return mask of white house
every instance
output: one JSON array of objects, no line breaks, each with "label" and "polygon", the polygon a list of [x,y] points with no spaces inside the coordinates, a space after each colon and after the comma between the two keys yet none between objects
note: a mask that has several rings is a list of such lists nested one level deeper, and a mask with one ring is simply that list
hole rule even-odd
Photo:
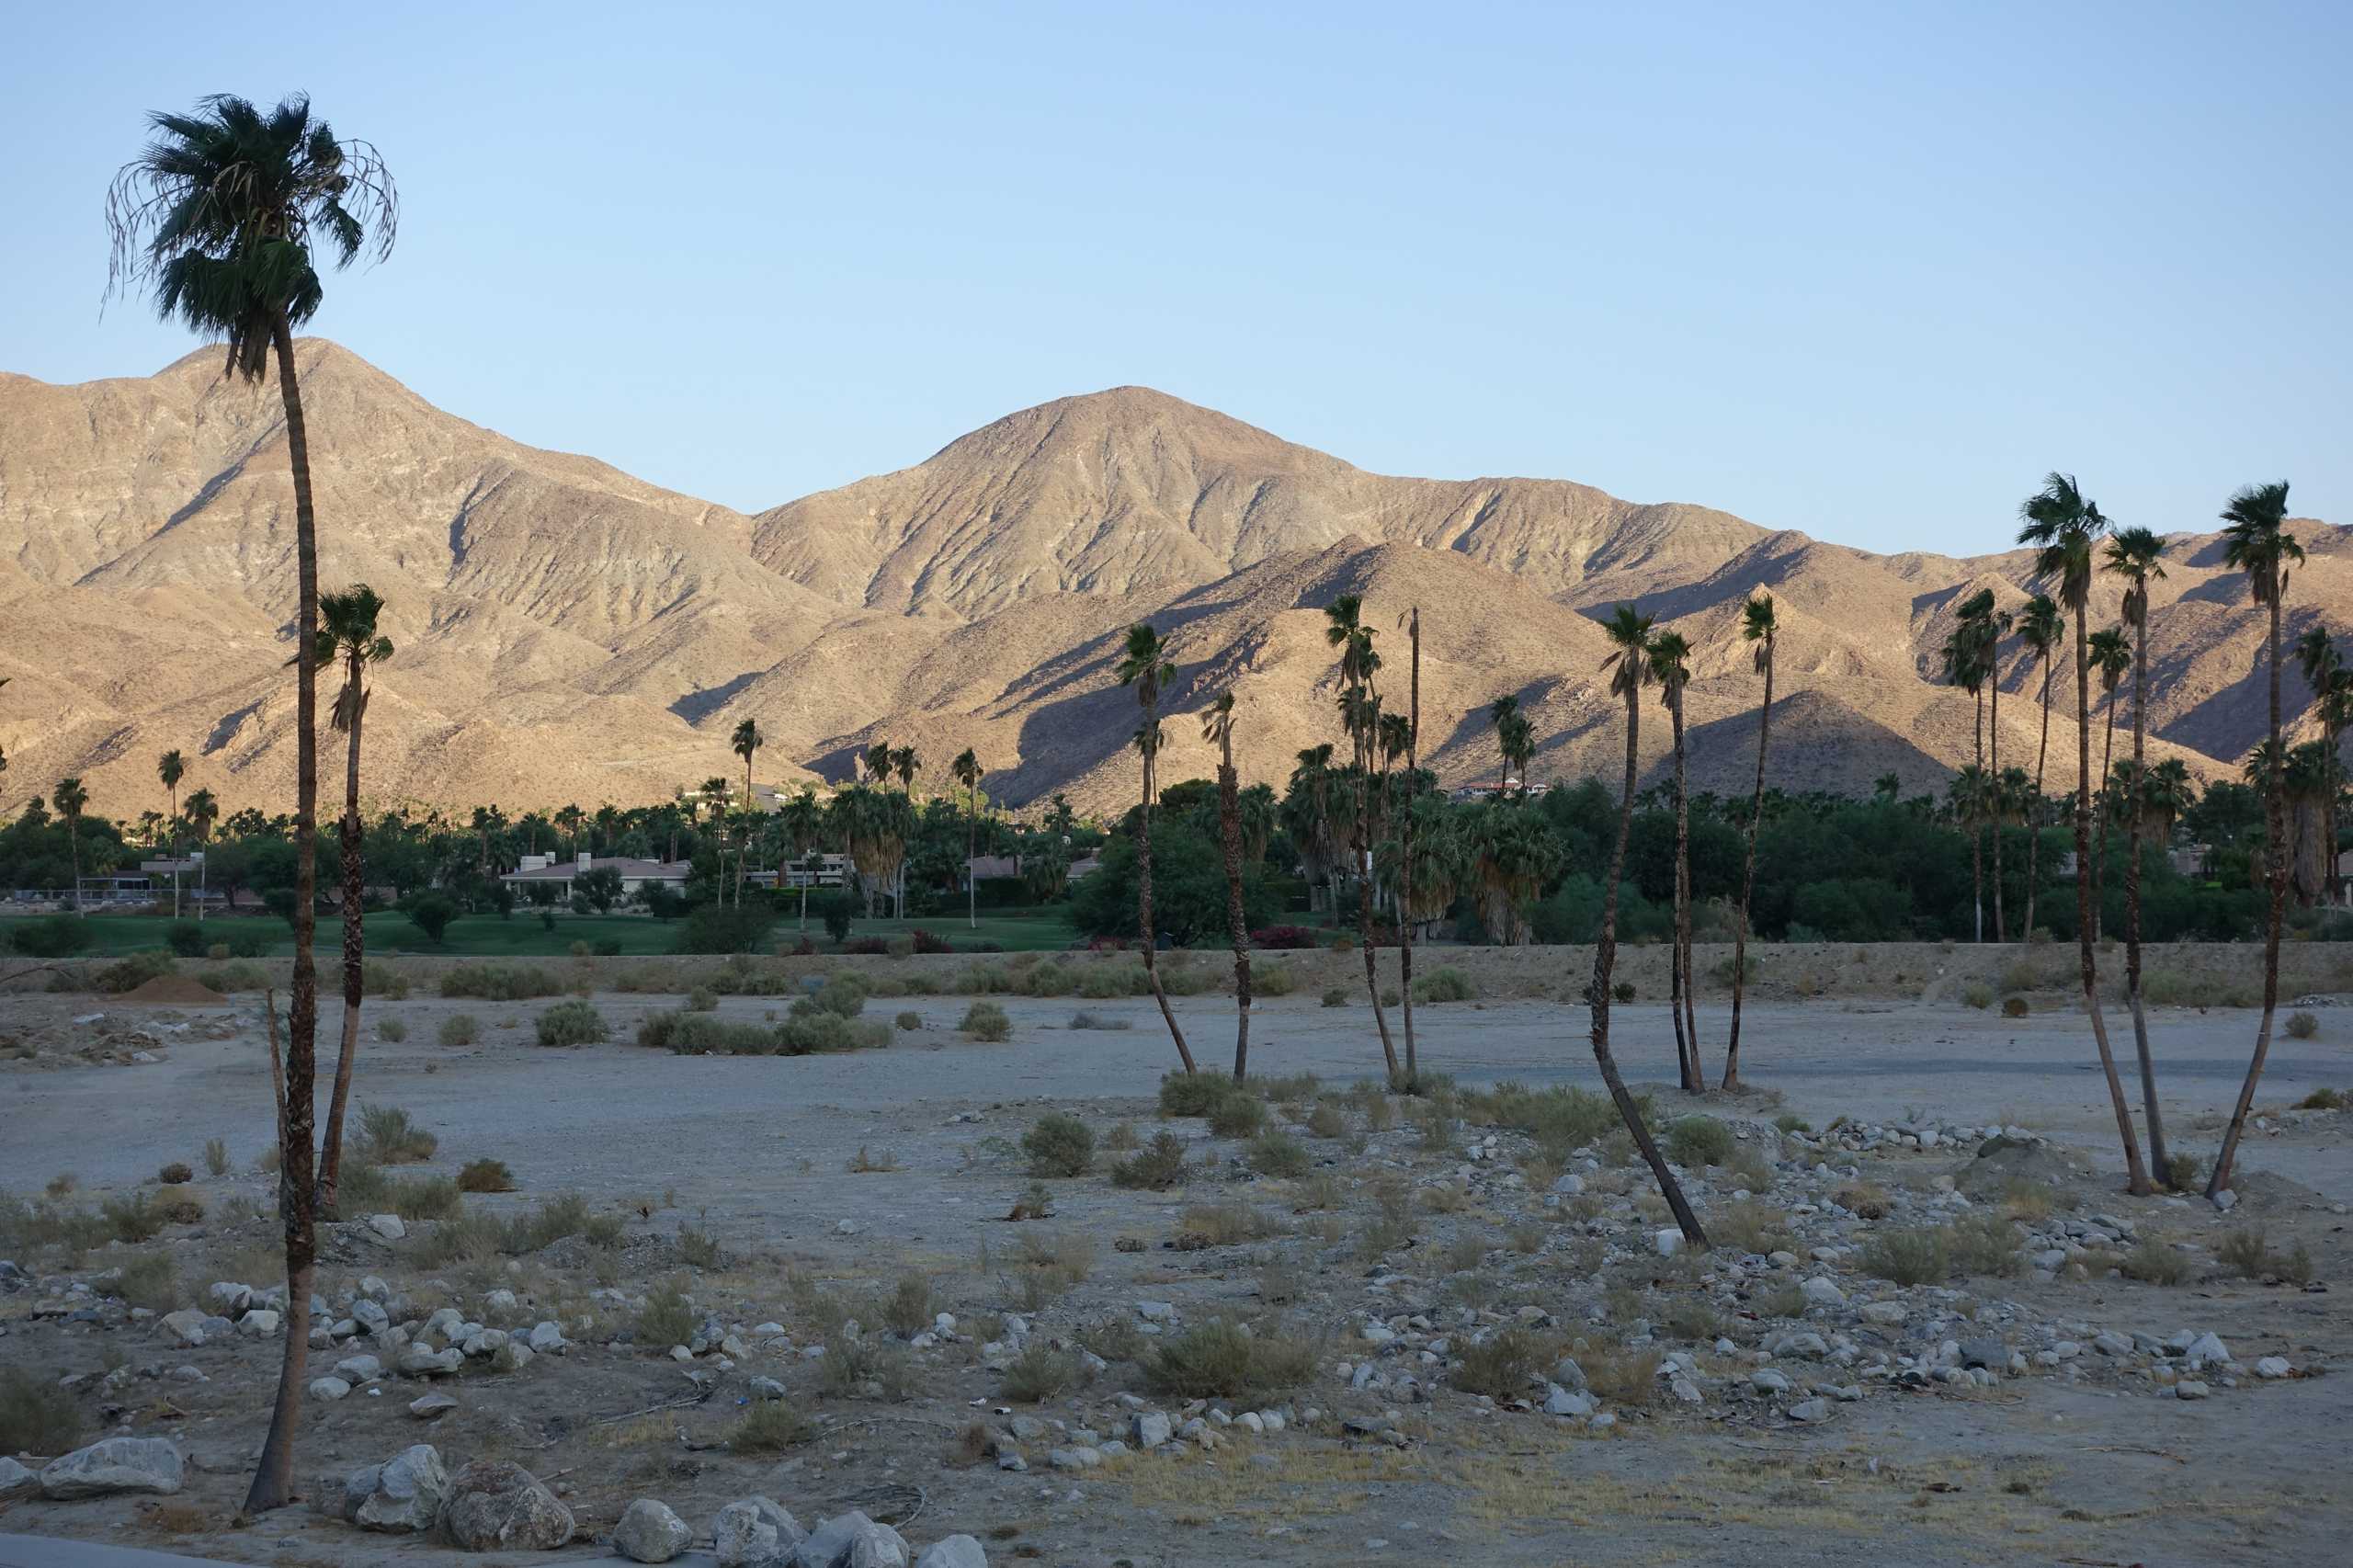
[{"label": "white house", "polygon": [[597,857],[584,851],[569,861],[550,854],[528,854],[521,857],[517,870],[504,874],[500,881],[523,894],[535,885],[553,883],[557,888],[559,900],[569,901],[576,879],[593,870],[609,869],[620,875],[623,897],[637,897],[649,884],[664,884],[677,892],[683,886],[690,871],[689,864],[626,857]]}]

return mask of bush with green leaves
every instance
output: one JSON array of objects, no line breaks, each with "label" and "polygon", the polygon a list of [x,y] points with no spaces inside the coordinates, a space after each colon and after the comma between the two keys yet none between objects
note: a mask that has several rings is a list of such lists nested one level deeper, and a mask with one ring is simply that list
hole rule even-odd
[{"label": "bush with green leaves", "polygon": [[1326,1008],[1336,1008],[1347,1006],[1352,993],[1347,988],[1337,985],[1325,988],[1321,996],[1321,1006]]},{"label": "bush with green leaves", "polygon": [[722,1019],[712,1015],[679,1009],[654,1013],[641,1021],[635,1038],[638,1045],[688,1055],[723,1054],[745,1055],[773,1053],[779,1050],[779,1032],[774,1026]]},{"label": "bush with green leaves", "polygon": [[1206,1117],[1215,1106],[1236,1095],[1247,1095],[1247,1090],[1222,1074],[1170,1071],[1160,1081],[1158,1094],[1161,1114],[1170,1117]]},{"label": "bush with green leaves", "polygon": [[559,1003],[543,1011],[534,1022],[537,1043],[544,1047],[569,1047],[600,1042],[609,1038],[611,1028],[593,1004],[584,999],[574,998]]},{"label": "bush with green leaves", "polygon": [[1457,967],[1445,964],[1415,978],[1413,984],[1414,998],[1417,1003],[1430,1005],[1467,1001],[1476,997],[1476,988],[1467,972]]},{"label": "bush with green leaves", "polygon": [[479,1040],[481,1029],[479,1020],[470,1014],[457,1013],[444,1018],[438,1027],[437,1037],[440,1044],[446,1047],[460,1047],[474,1044]]},{"label": "bush with green leaves", "polygon": [[1669,1128],[1665,1141],[1667,1153],[1677,1164],[1692,1169],[1726,1164],[1731,1157],[1736,1142],[1731,1129],[1716,1119],[1697,1114],[1677,1119]]},{"label": "bush with green leaves", "polygon": [[461,1169],[456,1182],[460,1189],[468,1192],[507,1192],[515,1189],[515,1182],[511,1171],[504,1161],[484,1157],[470,1161]]},{"label": "bush with green leaves", "polygon": [[444,972],[439,981],[440,994],[446,998],[465,998],[496,1001],[517,1001],[562,994],[567,988],[562,977],[544,965],[499,962],[461,963]]},{"label": "bush with green leaves", "polygon": [[1279,1393],[1309,1381],[1314,1370],[1315,1346],[1310,1342],[1271,1328],[1254,1332],[1231,1320],[1217,1320],[1172,1335],[1164,1335],[1143,1366],[1144,1381],[1151,1392],[1176,1399],[1241,1398]]},{"label": "bush with green leaves", "polygon": [[1263,1176],[1279,1178],[1290,1178],[1305,1175],[1313,1164],[1306,1146],[1290,1133],[1275,1129],[1269,1129],[1260,1132],[1252,1142],[1248,1153],[1250,1169]]},{"label": "bush with green leaves", "polygon": [[41,1377],[17,1367],[0,1369],[0,1453],[61,1455],[78,1448],[84,1431],[83,1420],[74,1394],[58,1384],[54,1371]]},{"label": "bush with green leaves", "polygon": [[386,960],[371,959],[363,962],[362,980],[364,994],[394,1001],[406,1000],[410,994],[411,986],[407,976]]},{"label": "bush with green leaves", "polygon": [[376,1023],[376,1032],[379,1039],[388,1043],[399,1043],[404,1040],[407,1035],[407,1025],[397,1017],[387,1015],[379,1018]]},{"label": "bush with green leaves", "polygon": [[895,1015],[894,1023],[896,1028],[904,1032],[918,1031],[924,1028],[924,1021],[921,1014],[913,1010],[902,1010]]},{"label": "bush with green leaves", "polygon": [[860,1016],[869,998],[868,987],[856,974],[844,971],[825,977],[818,990],[805,994],[794,1002],[791,1011],[794,1017],[805,1017],[817,1013],[830,1013],[845,1018],[855,1018]]},{"label": "bush with green leaves", "polygon": [[633,1343],[641,1349],[665,1352],[691,1339],[698,1326],[698,1319],[691,1306],[675,1284],[665,1281],[650,1292],[634,1325]]},{"label": "bush with green leaves", "polygon": [[814,1011],[805,1015],[789,1017],[776,1028],[779,1052],[787,1055],[833,1053],[886,1048],[892,1032],[890,1025],[879,1019],[851,1018],[832,1011]]},{"label": "bush with green leaves", "polygon": [[360,1108],[361,1134],[355,1152],[365,1163],[381,1166],[419,1163],[430,1160],[438,1150],[438,1137],[415,1124],[404,1108],[364,1104]]},{"label": "bush with green leaves", "polygon": [[986,1001],[974,1001],[969,1006],[959,1025],[960,1031],[969,1038],[985,1042],[1002,1042],[1009,1039],[1011,1028],[1009,1017],[1001,1006]]},{"label": "bush with green leaves", "polygon": [[1086,1373],[1076,1356],[1034,1342],[1006,1367],[1000,1387],[1000,1397],[1009,1403],[1042,1403],[1084,1382]]},{"label": "bush with green leaves", "polygon": [[1156,1133],[1151,1142],[1130,1157],[1115,1163],[1110,1176],[1114,1185],[1126,1188],[1164,1191],[1182,1184],[1188,1174],[1183,1139],[1165,1131]]},{"label": "bush with green leaves", "polygon": [[2286,1022],[2285,1031],[2289,1038],[2300,1040],[2311,1040],[2316,1037],[2319,1031],[2319,1018],[2310,1011],[2299,1009],[2291,1013]]},{"label": "bush with green leaves", "polygon": [[1071,1177],[1086,1175],[1093,1165],[1095,1143],[1093,1131],[1078,1117],[1063,1112],[1051,1112],[1040,1118],[1024,1135],[1020,1142],[1032,1176]]},{"label": "bush with green leaves", "polygon": [[1865,1247],[1859,1262],[1864,1272],[1905,1286],[1943,1283],[1952,1273],[1945,1232],[1938,1228],[1919,1227],[1881,1230]]},{"label": "bush with green leaves", "polygon": [[1255,998],[1277,998],[1289,995],[1295,990],[1297,983],[1295,972],[1287,963],[1253,963],[1251,982]]},{"label": "bush with green leaves", "polygon": [[1537,1335],[1525,1329],[1511,1326],[1481,1340],[1460,1345],[1449,1380],[1458,1390],[1499,1400],[1528,1398],[1531,1385],[1541,1379],[1552,1361],[1550,1346]]},{"label": "bush with green leaves", "polygon": [[1221,1138],[1246,1138],[1255,1135],[1266,1125],[1267,1112],[1264,1102],[1245,1092],[1231,1094],[1212,1104],[1207,1113],[1207,1120],[1211,1131]]}]

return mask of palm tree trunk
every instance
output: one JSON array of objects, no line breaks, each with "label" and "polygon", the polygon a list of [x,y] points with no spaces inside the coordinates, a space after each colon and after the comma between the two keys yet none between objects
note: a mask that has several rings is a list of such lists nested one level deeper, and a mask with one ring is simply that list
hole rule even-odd
[{"label": "palm tree trunk", "polygon": [[1738,1067],[1741,1015],[1745,984],[1745,950],[1756,879],[1756,852],[1765,780],[1774,672],[1771,644],[1768,642],[1765,667],[1764,702],[1760,713],[1756,776],[1747,837],[1741,903],[1736,926],[1731,1022],[1727,1054],[1721,1086],[1729,1092],[1740,1088]]},{"label": "palm tree trunk", "polygon": [[2236,1151],[2268,1055],[2278,1000],[2280,937],[2288,881],[2283,795],[2284,772],[2280,744],[2280,610],[2276,576],[2270,596],[2268,710],[2272,767],[2266,800],[2267,834],[2266,868],[2268,888],[2263,1005],[2253,1057],[2204,1194],[2210,1199],[2229,1187]]},{"label": "palm tree trunk", "polygon": [[1988,783],[1992,790],[1993,891],[1995,938],[1998,945],[2007,941],[2004,911],[2003,829],[2002,790],[1999,762],[1998,710],[2000,678],[1997,661],[1989,675],[1990,700]]},{"label": "palm tree trunk", "polygon": [[315,887],[317,566],[315,520],[305,429],[290,324],[281,312],[272,327],[296,506],[297,617],[295,625],[297,683],[297,883],[292,922],[295,947],[290,987],[289,1036],[282,1099],[279,1196],[288,1282],[280,1379],[270,1422],[243,1510],[250,1516],[285,1506],[294,1498],[294,1450],[309,1345],[311,1286],[316,1254],[313,1129],[317,998],[313,950]]},{"label": "palm tree trunk", "polygon": [[1703,1095],[1706,1085],[1696,1019],[1696,980],[1693,953],[1688,773],[1682,699],[1679,692],[1670,710],[1674,737],[1677,826],[1676,917],[1677,968],[1680,975],[1678,1034],[1688,1041],[1687,1092]]},{"label": "palm tree trunk", "polygon": [[[1417,1051],[1413,1012],[1413,920],[1414,819],[1410,799],[1399,825],[1401,850],[1399,908],[1402,1016],[1405,1052],[1404,1076],[1409,1090],[1418,1085]],[[1418,606],[1413,607],[1410,618],[1411,671],[1407,743],[1409,789],[1417,788],[1417,767],[1420,639]]]},{"label": "palm tree trunk", "polygon": [[2041,656],[2042,670],[2041,719],[2033,800],[2029,802],[2029,851],[2024,940],[2033,942],[2034,919],[2039,871],[2039,823],[2037,818],[2041,802],[2047,759],[2052,662],[2047,647]]},{"label": "palm tree trunk", "polygon": [[[1970,829],[1972,853],[1973,941],[1983,943],[1984,936],[1984,868],[1983,799],[1972,802]],[[1981,789],[1984,780],[1984,699],[1981,695],[1976,697],[1973,726],[1975,759],[1979,768]]]},{"label": "palm tree trunk", "polygon": [[1359,797],[1354,844],[1358,886],[1359,926],[1366,976],[1389,1082],[1393,1085],[1401,1082],[1399,1063],[1379,991],[1377,976],[1377,938],[1370,849],[1370,764],[1369,756],[1364,767],[1359,770]]},{"label": "palm tree trunk", "polygon": [[2135,653],[2133,700],[2132,771],[2133,797],[2129,802],[2129,856],[2124,873],[2124,908],[2128,1003],[2133,1024],[2137,1062],[2142,1084],[2152,1178],[2171,1184],[2169,1156],[2165,1139],[2142,988],[2141,864],[2142,794],[2144,784],[2145,706],[2147,661],[2145,612],[2143,608]]},{"label": "palm tree trunk", "polygon": [[976,858],[977,811],[977,781],[969,788],[967,881],[968,884],[968,928],[977,929],[977,880]]},{"label": "palm tree trunk", "polygon": [[2128,1170],[2128,1191],[2138,1197],[2152,1191],[2108,1038],[2097,987],[2096,955],[2091,926],[2091,883],[2087,873],[2091,835],[2091,792],[2089,789],[2088,668],[2086,615],[2079,605],[2075,617],[2078,727],[2078,783],[2075,817],[2079,962],[2084,1002],[2119,1128]]},{"label": "palm tree trunk", "polygon": [[1222,737],[1222,756],[1219,777],[1220,827],[1227,887],[1227,915],[1233,954],[1237,1007],[1237,1029],[1233,1073],[1236,1083],[1245,1079],[1253,994],[1249,942],[1243,901],[1241,843],[1238,803],[1238,779],[1232,758],[1231,733]]},{"label": "palm tree trunk", "polygon": [[[1148,748],[1142,761],[1143,797],[1138,832],[1139,910],[1143,961],[1148,983],[1178,1052],[1184,1071],[1189,1075],[1196,1071],[1194,1060],[1174,1015],[1157,972],[1155,942],[1153,926],[1151,832],[1155,759]],[[1148,730],[1157,723],[1156,709],[1146,709],[1145,723]]]},{"label": "palm tree trunk", "polygon": [[1615,960],[1618,894],[1628,853],[1637,768],[1638,691],[1628,691],[1626,765],[1618,832],[1608,880],[1605,886],[1605,903],[1588,996],[1591,1012],[1591,1042],[1599,1073],[1625,1126],[1661,1189],[1688,1244],[1704,1249],[1708,1244],[1704,1231],[1642,1119],[1640,1109],[1623,1082],[1609,1045],[1610,986]]},{"label": "palm tree trunk", "polygon": [[2112,757],[2118,693],[2110,691],[2107,707],[2101,783],[2102,810],[2097,815],[2100,850],[2093,864],[2093,933],[2096,940],[2099,937],[2104,921],[2105,846],[2109,836],[2113,803],[2108,797],[2112,772]]},{"label": "palm tree trunk", "polygon": [[[344,1011],[339,1052],[321,1157],[316,1202],[321,1212],[333,1212],[335,1206],[344,1122],[358,1047],[364,988],[364,931],[361,908],[364,893],[359,808],[359,766],[363,709],[355,702],[347,734],[345,808],[339,826],[343,904],[342,918]],[[356,690],[362,676],[358,660],[354,659],[347,674]]]}]

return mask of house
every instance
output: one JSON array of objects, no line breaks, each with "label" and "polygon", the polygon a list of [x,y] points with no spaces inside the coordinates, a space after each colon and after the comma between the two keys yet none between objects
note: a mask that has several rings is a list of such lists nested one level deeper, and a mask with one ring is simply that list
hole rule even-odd
[{"label": "house", "polygon": [[675,892],[682,888],[691,869],[688,864],[628,857],[598,857],[584,851],[569,861],[550,854],[522,855],[517,870],[501,875],[501,881],[525,895],[536,885],[555,884],[560,901],[569,901],[575,880],[593,870],[610,870],[620,875],[623,897],[636,897],[650,884],[665,884]]},{"label": "house", "polygon": [[789,861],[778,869],[755,869],[745,878],[753,886],[790,889],[844,886],[852,869],[848,856],[835,853],[813,853],[801,858]]}]

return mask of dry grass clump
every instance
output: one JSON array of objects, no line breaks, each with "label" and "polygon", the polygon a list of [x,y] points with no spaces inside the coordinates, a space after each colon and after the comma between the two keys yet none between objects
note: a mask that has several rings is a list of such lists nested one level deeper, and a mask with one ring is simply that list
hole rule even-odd
[{"label": "dry grass clump", "polygon": [[1670,1126],[1664,1141],[1668,1156],[1677,1164],[1691,1169],[1723,1165],[1730,1159],[1736,1142],[1732,1129],[1712,1117],[1694,1115],[1679,1118]]},{"label": "dry grass clump", "polygon": [[535,1022],[536,1043],[544,1047],[571,1047],[603,1041],[610,1037],[610,1028],[593,1004],[575,997],[556,1004],[540,1013]]},{"label": "dry grass clump", "polygon": [[1000,1386],[1000,1397],[1009,1403],[1040,1404],[1082,1384],[1084,1378],[1084,1367],[1074,1356],[1035,1344],[1023,1351],[1006,1369]]},{"label": "dry grass clump", "polygon": [[1960,1276],[2007,1278],[2017,1276],[2022,1269],[2018,1235],[2010,1221],[1996,1213],[1981,1212],[1965,1215],[1947,1227],[1947,1249],[1954,1272]]},{"label": "dry grass clump", "polygon": [[2046,1185],[2015,1177],[2005,1186],[2001,1211],[2011,1220],[2031,1223],[2046,1219],[2052,1212],[2053,1201],[2050,1188]]},{"label": "dry grass clump", "polygon": [[1832,1202],[1865,1220],[1883,1220],[1892,1210],[1891,1199],[1884,1188],[1869,1182],[1854,1182],[1842,1186],[1833,1194]]},{"label": "dry grass clump", "polygon": [[[1468,1092],[1460,1096],[1461,1114],[1470,1121],[1524,1132],[1536,1140],[1547,1157],[1563,1164],[1572,1150],[1593,1142],[1619,1125],[1618,1114],[1608,1097],[1566,1085],[1535,1091],[1515,1082],[1504,1081],[1484,1093]],[[1637,1096],[1645,1116],[1650,1113],[1646,1096]]]},{"label": "dry grass clump", "polygon": [[937,1309],[927,1277],[912,1269],[901,1277],[891,1295],[881,1302],[879,1314],[884,1325],[903,1337],[911,1337],[932,1327]]},{"label": "dry grass clump", "polygon": [[455,966],[441,977],[438,989],[445,999],[460,997],[497,1001],[519,1001],[563,994],[567,987],[554,971],[540,965],[493,962]]},{"label": "dry grass clump", "polygon": [[159,1254],[134,1258],[121,1266],[112,1278],[98,1282],[101,1294],[124,1301],[128,1305],[160,1313],[168,1312],[178,1305],[180,1294],[176,1265],[169,1256]]},{"label": "dry grass clump", "polygon": [[1115,1186],[1134,1189],[1163,1191],[1182,1184],[1188,1176],[1184,1141],[1165,1131],[1156,1133],[1150,1144],[1131,1156],[1114,1165],[1110,1176]]},{"label": "dry grass clump", "polygon": [[1457,1365],[1448,1374],[1455,1388],[1499,1400],[1525,1397],[1549,1364],[1554,1349],[1548,1342],[1525,1329],[1506,1328],[1483,1342],[1465,1345],[1459,1349]]},{"label": "dry grass clump", "polygon": [[837,1336],[830,1342],[820,1366],[820,1386],[824,1392],[836,1397],[879,1397],[894,1403],[909,1398],[915,1384],[914,1360],[905,1350],[870,1335],[852,1340]]},{"label": "dry grass clump", "polygon": [[1253,1140],[1248,1151],[1248,1160],[1252,1169],[1263,1176],[1280,1178],[1290,1178],[1304,1176],[1312,1166],[1312,1158],[1304,1144],[1289,1133],[1269,1128]]},{"label": "dry grass clump", "polygon": [[691,1267],[710,1269],[721,1267],[724,1261],[724,1251],[717,1237],[712,1233],[691,1225],[682,1225],[676,1238],[681,1260]]},{"label": "dry grass clump", "polygon": [[1153,1392],[1181,1399],[1239,1398],[1279,1392],[1306,1381],[1313,1372],[1317,1348],[1311,1341],[1276,1330],[1256,1333],[1239,1322],[1220,1319],[1164,1338],[1143,1366],[1144,1382]]},{"label": "dry grass clump", "polygon": [[438,1028],[437,1036],[439,1044],[445,1047],[460,1047],[472,1045],[479,1040],[481,1030],[479,1020],[470,1014],[459,1013],[444,1018]]},{"label": "dry grass clump", "polygon": [[82,1416],[72,1396],[50,1378],[36,1377],[21,1369],[0,1369],[0,1454],[63,1455],[79,1446],[83,1429]]},{"label": "dry grass clump", "polygon": [[1028,1157],[1030,1175],[1040,1176],[1074,1177],[1086,1175],[1092,1166],[1095,1144],[1094,1133],[1081,1119],[1065,1112],[1050,1112],[1035,1122],[1021,1139],[1021,1147]]},{"label": "dry grass clump", "polygon": [[1260,1131],[1267,1122],[1266,1104],[1247,1093],[1237,1091],[1227,1095],[1211,1105],[1206,1113],[1209,1128],[1216,1136],[1237,1139],[1252,1137]]},{"label": "dry grass clump", "polygon": [[692,1338],[699,1322],[688,1301],[674,1284],[665,1281],[650,1292],[635,1321],[633,1342],[639,1348],[665,1352],[673,1346],[686,1344]]},{"label": "dry grass clump", "polygon": [[225,1141],[216,1137],[209,1140],[204,1147],[203,1157],[209,1175],[216,1178],[227,1176],[230,1172],[232,1162]]},{"label": "dry grass clump", "polygon": [[2285,1030],[2289,1038],[2301,1040],[2314,1039],[2319,1031],[2319,1020],[2313,1013],[2301,1009],[2291,1013],[2286,1022]]},{"label": "dry grass clump", "polygon": [[1232,1202],[1187,1208],[1180,1217],[1175,1244],[1179,1251],[1237,1244],[1261,1240],[1282,1233],[1285,1227],[1278,1217],[1245,1202]]},{"label": "dry grass clump", "polygon": [[1859,1260],[1863,1271],[1905,1286],[1943,1282],[1952,1271],[1944,1232],[1934,1228],[1909,1228],[1883,1232],[1873,1237]]},{"label": "dry grass clump", "polygon": [[397,1017],[387,1015],[378,1019],[375,1026],[378,1038],[386,1043],[399,1043],[405,1040],[407,1034],[407,1025]]},{"label": "dry grass clump", "polygon": [[2269,1249],[2266,1231],[2258,1226],[2231,1233],[2217,1249],[2218,1258],[2230,1272],[2247,1278],[2273,1278],[2300,1284],[2309,1282],[2314,1272],[2309,1252],[2301,1241],[2284,1253]]},{"label": "dry grass clump", "polygon": [[156,1179],[160,1184],[168,1186],[184,1184],[193,1180],[193,1172],[190,1166],[183,1162],[171,1162],[159,1169]]},{"label": "dry grass clump", "polygon": [[1597,1397],[1611,1403],[1635,1407],[1648,1406],[1655,1396],[1661,1354],[1652,1349],[1636,1350],[1607,1346],[1597,1346],[1577,1350],[1574,1357],[1586,1378],[1587,1390]]},{"label": "dry grass clump", "polygon": [[2178,1286],[2191,1275],[2189,1261],[2178,1249],[2151,1238],[2144,1238],[2116,1265],[2125,1277],[2143,1282],[2163,1286]]},{"label": "dry grass clump", "polygon": [[457,1179],[457,1187],[463,1192],[506,1192],[515,1190],[515,1184],[511,1171],[505,1162],[492,1158],[479,1158],[469,1162],[462,1167]]},{"label": "dry grass clump", "polygon": [[438,1137],[414,1124],[407,1111],[398,1107],[365,1106],[361,1108],[362,1132],[356,1153],[369,1165],[393,1165],[429,1161],[438,1150]]},{"label": "dry grass clump", "polygon": [[779,1399],[755,1402],[729,1437],[730,1450],[739,1453],[779,1453],[805,1443],[815,1436],[815,1427],[809,1418],[792,1404]]},{"label": "dry grass clump", "polygon": [[1712,1242],[1753,1254],[1769,1254],[1778,1250],[1794,1250],[1794,1239],[1784,1214],[1771,1206],[1752,1200],[1734,1201],[1707,1221],[1706,1228]]}]

